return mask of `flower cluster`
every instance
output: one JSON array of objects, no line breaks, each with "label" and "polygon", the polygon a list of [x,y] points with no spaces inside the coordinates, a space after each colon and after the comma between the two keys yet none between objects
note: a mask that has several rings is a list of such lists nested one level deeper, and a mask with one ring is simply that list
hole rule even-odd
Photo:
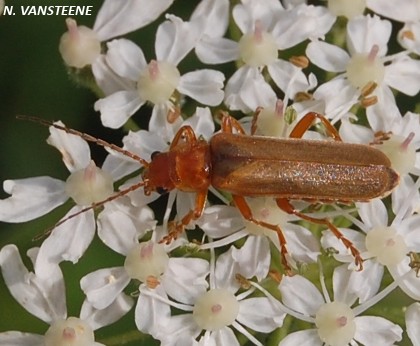
[{"label": "flower cluster", "polygon": [[[190,6],[187,19],[175,15],[173,0],[105,0],[91,29],[68,17],[58,48],[66,67],[98,95],[94,107],[104,127],[127,130],[121,147],[68,128],[60,120],[54,123],[28,118],[49,125],[48,144],[58,149],[70,176],[64,181],[46,176],[3,181],[3,190],[11,196],[0,201],[0,222],[21,223],[39,218],[67,202],[74,206],[44,235],[45,239],[27,252],[31,262],[26,267],[16,245],[9,244],[0,249],[0,269],[11,295],[31,314],[48,324],[41,335],[17,331],[0,331],[0,345],[139,345],[145,333],[164,345],[367,345],[393,345],[400,341],[420,346],[420,193],[420,115],[399,104],[399,95],[416,96],[420,90],[420,19],[415,1],[368,0],[364,1],[332,0],[318,7],[299,0],[202,0]],[[84,299],[78,318],[68,314],[64,261],[77,268],[96,235],[117,260],[113,266],[103,267],[99,262],[79,280]],[[293,167],[283,190],[270,175],[269,155],[285,158]],[[157,25],[152,53],[122,35],[139,30],[151,23]],[[115,333],[112,342],[95,330],[130,316],[135,334]],[[88,141],[104,147],[109,153],[100,168],[91,157]],[[147,129],[138,129],[133,116],[142,108],[151,109]],[[333,195],[319,188],[297,192],[309,178],[320,184],[327,179]],[[219,132],[234,133],[226,142],[207,144]],[[162,217],[155,216],[154,201],[165,199]],[[385,305],[390,293],[402,302],[393,309]],[[380,160],[388,175],[376,174],[374,159]],[[242,147],[236,141],[245,136],[259,136]],[[349,164],[350,151],[357,147],[361,154]],[[336,146],[333,139],[365,146]],[[369,194],[381,183],[382,193]],[[275,141],[271,137],[295,139]],[[331,173],[335,162],[341,167]],[[241,172],[228,177],[232,169]],[[344,188],[354,196],[345,197]],[[298,143],[288,147],[278,143]]]}]

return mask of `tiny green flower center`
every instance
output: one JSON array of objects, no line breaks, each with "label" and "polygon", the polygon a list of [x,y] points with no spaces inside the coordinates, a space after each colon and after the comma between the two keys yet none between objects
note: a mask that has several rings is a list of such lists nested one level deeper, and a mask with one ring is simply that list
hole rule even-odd
[{"label": "tiny green flower center", "polygon": [[45,334],[44,342],[46,346],[91,346],[95,345],[94,335],[93,330],[87,323],[82,320],[74,317],[70,317],[66,320],[59,320],[54,322],[49,328]]},{"label": "tiny green flower center", "polygon": [[148,242],[140,243],[135,245],[128,254],[125,260],[124,267],[128,275],[132,278],[144,282],[150,277],[154,277],[156,278],[162,275],[165,271],[168,265],[169,258],[162,245],[150,241]]},{"label": "tiny green flower center", "polygon": [[396,135],[391,134],[389,139],[385,140],[381,144],[377,146],[378,149],[385,153],[390,160],[393,168],[401,175],[407,174],[411,172],[415,169],[416,157],[416,149],[412,143],[414,133],[410,133],[406,138]]},{"label": "tiny green flower center", "polygon": [[98,169],[92,160],[89,165],[84,169],[73,172],[68,178],[66,182],[65,191],[78,205],[85,206],[92,205],[90,204],[102,201],[109,197],[113,192],[113,177],[99,168]]},{"label": "tiny green flower center", "polygon": [[354,17],[363,13],[366,7],[366,0],[328,0],[328,8],[334,15],[339,16],[343,16],[349,19]]},{"label": "tiny green flower center", "polygon": [[259,22],[255,23],[255,29],[254,33],[246,34],[240,39],[239,44],[239,50],[240,56],[245,63],[250,66],[254,67],[265,66],[270,64],[276,60],[278,56],[278,49],[274,37],[270,33],[263,31]]},{"label": "tiny green flower center", "polygon": [[320,338],[326,345],[333,346],[347,346],[354,337],[356,330],[356,326],[354,320],[354,314],[349,306],[341,302],[330,302],[332,303],[323,304],[318,310],[315,317],[315,323],[318,329],[318,334]]},{"label": "tiny green flower center", "polygon": [[406,256],[408,252],[407,247],[402,236],[398,234],[394,229],[390,227],[378,228],[373,229],[368,232],[365,240],[365,244],[367,249],[372,256],[376,257],[377,261],[383,265],[396,265],[400,263]]},{"label": "tiny green flower center", "polygon": [[238,315],[239,309],[239,304],[234,294],[226,289],[214,289],[207,292],[197,299],[193,311],[193,317],[199,327],[205,330],[216,331],[232,324]]},{"label": "tiny green flower center", "polygon": [[180,78],[180,74],[177,68],[173,65],[167,62],[161,61],[160,62],[153,60],[149,63],[147,70],[146,69],[141,73],[137,83],[137,88],[139,96],[142,100],[149,101],[155,104],[162,104],[169,100],[179,84]]},{"label": "tiny green flower center", "polygon": [[374,82],[380,85],[384,79],[385,69],[383,62],[377,56],[379,48],[377,45],[374,45],[370,53],[366,54],[357,53],[353,55],[347,65],[346,69],[347,73],[347,77],[351,85],[359,89],[361,89],[371,82]]},{"label": "tiny green flower center", "polygon": [[83,26],[78,26],[75,20],[68,18],[66,21],[68,31],[62,35],[59,45],[59,51],[65,63],[69,66],[78,68],[82,68],[93,63],[99,56],[101,52],[101,44],[95,32],[90,28]]}]

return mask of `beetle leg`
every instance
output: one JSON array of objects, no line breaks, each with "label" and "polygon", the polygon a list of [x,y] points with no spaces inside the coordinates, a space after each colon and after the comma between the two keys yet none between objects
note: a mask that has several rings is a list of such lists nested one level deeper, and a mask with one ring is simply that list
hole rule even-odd
[{"label": "beetle leg", "polygon": [[292,271],[289,265],[286,257],[288,253],[286,245],[286,240],[282,231],[279,226],[255,219],[252,214],[252,212],[248,204],[243,196],[233,195],[232,197],[237,208],[245,219],[255,224],[266,228],[276,232],[279,240],[281,256],[282,260],[282,264],[287,275],[291,275]]},{"label": "beetle leg", "polygon": [[194,131],[189,125],[187,125],[180,128],[174,137],[170,146],[169,151],[170,151],[175,147],[177,146],[180,140],[184,140],[187,143],[192,143],[197,141]]},{"label": "beetle leg", "polygon": [[317,218],[311,217],[295,209],[288,199],[282,198],[277,198],[276,202],[280,209],[281,209],[287,213],[296,215],[304,220],[317,224],[321,224],[327,226],[333,233],[343,244],[351,253],[355,260],[355,264],[359,267],[360,272],[363,268],[363,260],[359,251],[350,240],[345,237],[332,223],[325,218]]},{"label": "beetle leg", "polygon": [[200,218],[203,213],[205,205],[207,199],[207,195],[208,191],[204,190],[199,192],[196,194],[195,205],[194,209],[189,211],[181,220],[179,223],[174,221],[170,223],[168,235],[162,238],[159,242],[160,243],[170,244],[173,240],[176,240],[183,232],[186,226],[193,220]]},{"label": "beetle leg", "polygon": [[254,135],[257,129],[257,124],[258,118],[260,114],[264,108],[262,107],[257,107],[257,108],[253,116],[251,126],[251,135]]},{"label": "beetle leg", "polygon": [[328,133],[334,140],[338,141],[342,141],[340,136],[337,130],[330,122],[327,118],[320,114],[315,112],[310,112],[303,116],[300,120],[295,126],[291,132],[289,138],[301,138],[304,134],[312,125],[315,119],[319,119],[325,127]]},{"label": "beetle leg", "polygon": [[222,132],[233,133],[234,128],[239,134],[245,134],[245,131],[240,123],[234,118],[226,113],[224,113],[223,116],[221,128],[222,128]]}]

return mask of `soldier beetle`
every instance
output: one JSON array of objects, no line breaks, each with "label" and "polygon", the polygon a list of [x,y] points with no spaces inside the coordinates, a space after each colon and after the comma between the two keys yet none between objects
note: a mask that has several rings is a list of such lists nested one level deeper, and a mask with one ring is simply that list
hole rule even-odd
[{"label": "soldier beetle", "polygon": [[[177,222],[172,222],[168,234],[161,242],[168,243],[177,238],[188,224],[202,215],[210,186],[231,193],[235,205],[246,220],[276,232],[280,243],[282,263],[286,272],[290,273],[291,269],[287,260],[286,240],[279,226],[255,219],[245,197],[273,197],[279,208],[304,220],[328,227],[353,255],[356,264],[362,271],[363,263],[360,253],[352,243],[326,218],[317,218],[304,214],[293,207],[290,200],[303,200],[311,202],[334,203],[366,202],[372,199],[387,196],[399,182],[399,175],[391,167],[390,159],[380,151],[367,145],[343,143],[336,129],[324,116],[314,112],[308,113],[299,121],[291,132],[289,140],[254,135],[257,112],[253,123],[251,135],[247,135],[238,121],[227,114],[223,115],[221,131],[212,136],[209,142],[197,137],[190,126],[184,126],[178,130],[167,152],[157,152],[152,155],[150,162],[117,146],[72,129],[33,117],[23,117],[79,136],[86,140],[119,152],[139,162],[144,168],[141,181],[119,192],[105,200],[94,204],[60,221],[56,226],[85,211],[99,206],[142,187],[147,196],[153,191],[164,193],[175,189],[196,194],[195,206]],[[301,138],[317,119],[325,126],[328,134],[333,140],[309,140]]]}]

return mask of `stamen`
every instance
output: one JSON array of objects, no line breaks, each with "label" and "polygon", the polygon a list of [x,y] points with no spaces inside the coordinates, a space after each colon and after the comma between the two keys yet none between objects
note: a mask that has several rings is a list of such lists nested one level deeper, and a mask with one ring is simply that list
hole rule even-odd
[{"label": "stamen", "polygon": [[368,95],[372,94],[377,87],[379,85],[375,82],[373,81],[369,81],[361,90],[361,95],[363,98],[368,96]]},{"label": "stamen", "polygon": [[415,40],[415,36],[413,32],[410,30],[406,30],[401,33],[401,38],[404,39],[408,39],[413,41]]},{"label": "stamen", "polygon": [[289,60],[292,64],[302,69],[307,68],[309,65],[309,60],[306,56],[302,55],[300,56],[292,56]]},{"label": "stamen", "polygon": [[146,280],[146,284],[148,288],[153,289],[155,289],[158,285],[159,287],[160,281],[154,276],[148,276]]},{"label": "stamen", "polygon": [[361,99],[360,104],[363,108],[366,108],[370,106],[374,105],[378,103],[378,99],[377,96],[371,96],[369,97],[365,97]]}]

